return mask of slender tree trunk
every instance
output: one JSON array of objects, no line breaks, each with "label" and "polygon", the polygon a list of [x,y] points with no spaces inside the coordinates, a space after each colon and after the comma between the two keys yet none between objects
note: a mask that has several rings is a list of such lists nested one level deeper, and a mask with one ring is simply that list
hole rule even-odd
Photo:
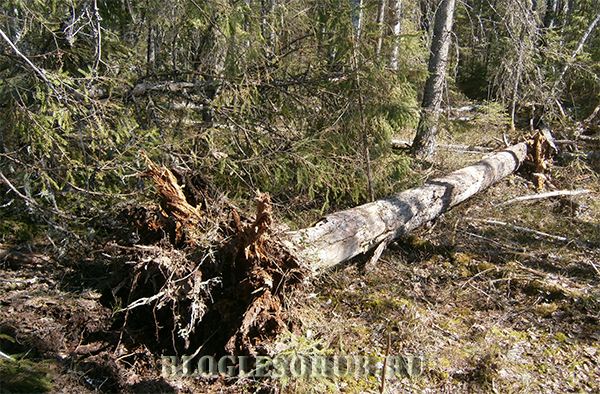
[{"label": "slender tree trunk", "polygon": [[150,24],[148,27],[147,55],[147,70],[148,74],[156,73],[156,28],[154,25]]},{"label": "slender tree trunk", "polygon": [[437,131],[442,98],[445,82],[447,63],[451,40],[451,35],[455,5],[455,0],[442,0],[442,1],[437,11],[434,26],[434,35],[432,40],[431,51],[428,70],[429,76],[426,83],[422,105],[421,117],[418,126],[416,136],[413,143],[412,149],[416,156],[425,159],[430,159],[433,154],[435,147],[435,139]]},{"label": "slender tree trunk", "polygon": [[356,30],[356,42],[358,43],[360,40],[362,36],[362,31],[364,23],[364,0],[360,0],[358,6],[358,18]]},{"label": "slender tree trunk", "polygon": [[391,61],[391,68],[394,70],[398,70],[399,58],[400,51],[398,42],[402,27],[401,22],[402,0],[395,0],[394,9],[394,23],[393,27],[394,47],[392,54]]},{"label": "slender tree trunk", "polygon": [[100,64],[102,60],[102,30],[100,22],[102,19],[99,13],[99,9],[97,4],[97,0],[94,0],[94,18],[95,20],[94,33],[96,36],[96,57],[94,65],[93,74],[94,72],[94,77],[98,77],[98,71]]},{"label": "slender tree trunk", "polygon": [[519,85],[521,80],[524,59],[524,50],[523,46],[524,32],[521,36],[521,40],[515,43],[518,53],[517,67],[513,85],[511,103],[511,130],[515,130],[516,111],[518,98]]},{"label": "slender tree trunk", "polygon": [[358,53],[360,46],[360,42],[364,18],[363,8],[364,2],[360,0],[359,6],[358,25],[357,23],[356,39],[353,47],[352,58],[352,66],[355,77],[356,89],[358,93],[358,102],[360,114],[362,133],[363,153],[366,169],[367,185],[369,196],[369,201],[374,201],[374,191],[372,177],[371,163],[369,142],[369,138],[365,113],[365,109],[361,86],[358,58]]},{"label": "slender tree trunk", "polygon": [[386,10],[388,6],[388,0],[380,0],[378,6],[377,22],[379,29],[379,35],[378,39],[377,44],[376,54],[378,58],[380,57],[383,43],[383,39],[385,34],[385,28]]},{"label": "slender tree trunk", "polygon": [[261,26],[263,39],[265,40],[265,50],[267,59],[273,58],[275,51],[274,44],[275,46],[275,30],[272,24],[272,20],[275,4],[275,0],[262,0],[261,13]]}]

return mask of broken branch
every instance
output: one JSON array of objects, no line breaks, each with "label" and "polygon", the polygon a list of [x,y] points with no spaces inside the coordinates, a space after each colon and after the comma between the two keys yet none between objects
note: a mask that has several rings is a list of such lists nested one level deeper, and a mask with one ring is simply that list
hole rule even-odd
[{"label": "broken branch", "polygon": [[591,193],[591,191],[584,189],[580,189],[576,190],[571,191],[567,190],[556,191],[536,194],[518,197],[508,200],[502,203],[496,205],[495,207],[505,206],[516,202],[534,200],[556,197],[565,196],[574,196]]},{"label": "broken branch", "polygon": [[568,238],[551,234],[519,226],[504,222],[492,220],[472,218],[464,218],[467,220],[479,222],[487,224],[507,227],[516,230],[548,238],[559,241],[566,242],[570,241]]}]

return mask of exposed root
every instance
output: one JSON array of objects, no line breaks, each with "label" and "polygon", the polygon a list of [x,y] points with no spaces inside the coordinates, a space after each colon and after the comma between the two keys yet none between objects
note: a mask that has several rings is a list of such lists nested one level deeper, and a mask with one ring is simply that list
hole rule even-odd
[{"label": "exposed root", "polygon": [[230,354],[245,354],[256,355],[265,351],[261,349],[260,342],[268,337],[273,338],[286,327],[287,316],[283,306],[285,294],[301,283],[308,270],[302,268],[297,261],[276,239],[268,237],[268,231],[272,221],[272,212],[269,195],[259,193],[257,199],[257,217],[250,225],[239,227],[238,252],[233,263],[241,284],[245,282],[247,286],[240,286],[240,291],[236,296],[248,300],[248,306],[239,329],[229,340],[225,348]]},{"label": "exposed root", "polygon": [[212,341],[222,344],[221,349],[233,354],[255,355],[269,353],[265,346],[269,339],[274,339],[289,324],[284,302],[290,293],[300,285],[308,273],[270,230],[273,220],[269,194],[257,193],[257,216],[253,221],[243,220],[237,210],[225,201],[211,202],[198,187],[192,183],[180,186],[181,180],[192,182],[192,178],[180,171],[175,174],[166,168],[158,168],[147,158],[149,170],[145,173],[157,182],[161,205],[159,212],[136,212],[133,222],[138,229],[145,229],[149,235],[168,234],[174,247],[164,244],[143,252],[131,276],[129,300],[124,308],[126,325],[130,314],[152,311],[157,337],[161,343],[171,341],[175,350],[182,339],[184,349],[200,346],[207,338],[219,333]]},{"label": "exposed root", "polygon": [[[189,348],[192,334],[207,312],[211,297],[211,292],[214,287],[222,284],[220,276],[203,281],[201,266],[210,255],[206,255],[199,263],[188,259],[183,253],[174,249],[162,248],[151,248],[142,252],[132,274],[132,281],[128,305],[120,311],[126,313],[125,322],[127,323],[130,311],[145,306],[151,307],[156,317],[156,312],[167,308],[166,313],[172,315],[172,333],[178,338],[183,340],[185,349]],[[157,334],[166,323],[155,321]],[[116,294],[120,289],[116,288],[112,293]]]}]

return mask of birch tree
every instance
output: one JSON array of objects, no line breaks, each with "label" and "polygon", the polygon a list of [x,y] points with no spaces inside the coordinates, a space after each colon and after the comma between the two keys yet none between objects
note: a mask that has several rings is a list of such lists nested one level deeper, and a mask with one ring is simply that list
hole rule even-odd
[{"label": "birch tree", "polygon": [[401,31],[402,26],[401,22],[402,6],[402,0],[394,0],[394,10],[393,33],[394,42],[393,51],[391,57],[391,68],[394,70],[398,70],[400,51],[398,42]]},{"label": "birch tree", "polygon": [[385,21],[386,15],[386,10],[388,6],[388,0],[380,0],[378,4],[377,22],[379,30],[379,34],[377,42],[377,46],[376,53],[378,58],[381,54],[382,47],[383,45],[383,41],[386,29]]}]

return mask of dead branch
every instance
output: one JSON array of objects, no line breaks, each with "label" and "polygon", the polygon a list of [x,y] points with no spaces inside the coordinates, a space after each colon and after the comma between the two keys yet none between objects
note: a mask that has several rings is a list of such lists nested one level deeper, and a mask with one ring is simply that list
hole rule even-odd
[{"label": "dead branch", "polygon": [[7,43],[19,57],[23,59],[45,83],[55,94],[59,99],[61,96],[52,83],[47,79],[45,71],[37,67],[21,52],[19,50],[16,46],[5,33],[1,28],[0,31],[0,35]]},{"label": "dead branch", "polygon": [[571,242],[568,238],[551,234],[519,226],[504,222],[492,220],[473,218],[465,218],[465,220],[475,221],[487,224],[507,227],[515,230],[528,233],[547,238],[563,242]]},{"label": "dead branch", "polygon": [[526,250],[522,248],[518,248],[500,243],[492,239],[476,234],[459,229],[457,231],[465,234],[474,238],[481,239],[487,242],[498,246],[502,248],[508,249],[519,253],[524,253],[528,252]]},{"label": "dead branch", "polygon": [[26,254],[22,253],[12,250],[4,249],[0,249],[0,260],[8,260],[13,261],[16,263],[32,264],[32,265],[44,263],[50,263],[50,260],[45,256],[33,254]]},{"label": "dead branch", "polygon": [[[458,145],[452,144],[438,144],[435,146],[449,151],[464,153],[477,153],[479,154],[484,153],[488,153],[494,151],[494,148],[477,146]],[[391,142],[392,148],[402,149],[406,149],[410,148],[412,143],[408,141],[397,139],[392,139]]]},{"label": "dead branch", "polygon": [[566,196],[574,196],[591,193],[591,190],[581,189],[576,190],[571,190],[573,191],[565,190],[557,191],[542,193],[531,195],[518,197],[511,199],[499,204],[494,206],[497,207],[508,205],[516,202],[534,200],[544,199],[548,198]]},{"label": "dead branch", "polygon": [[584,123],[591,123],[598,114],[600,111],[600,104],[598,104],[590,115],[589,117],[584,120]]}]

